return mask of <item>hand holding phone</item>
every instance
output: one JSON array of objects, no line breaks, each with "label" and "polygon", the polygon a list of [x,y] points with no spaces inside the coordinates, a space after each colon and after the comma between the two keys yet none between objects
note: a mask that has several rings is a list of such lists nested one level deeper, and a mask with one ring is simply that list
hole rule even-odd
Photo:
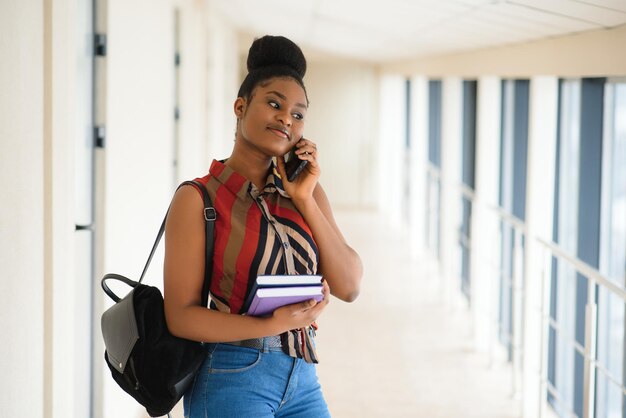
[{"label": "hand holding phone", "polygon": [[285,169],[287,176],[287,180],[292,183],[297,177],[304,169],[307,166],[308,162],[307,160],[301,160],[295,153],[296,148],[291,149],[285,156]]}]

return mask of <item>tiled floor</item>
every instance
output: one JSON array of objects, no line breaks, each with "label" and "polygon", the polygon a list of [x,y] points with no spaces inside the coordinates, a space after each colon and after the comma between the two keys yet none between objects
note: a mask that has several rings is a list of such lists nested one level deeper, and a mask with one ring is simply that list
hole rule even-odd
[{"label": "tiled floor", "polygon": [[429,263],[410,260],[407,238],[401,231],[390,231],[374,213],[338,212],[336,217],[348,241],[361,255],[365,268],[361,297],[351,305],[334,299],[318,322],[320,326],[317,342],[321,362],[317,371],[334,418],[399,417],[458,418],[514,418],[520,416],[520,402],[511,397],[511,378],[508,366],[501,364],[490,367],[487,356],[474,352],[471,341],[471,325],[465,308],[453,308],[443,303],[438,281]]}]

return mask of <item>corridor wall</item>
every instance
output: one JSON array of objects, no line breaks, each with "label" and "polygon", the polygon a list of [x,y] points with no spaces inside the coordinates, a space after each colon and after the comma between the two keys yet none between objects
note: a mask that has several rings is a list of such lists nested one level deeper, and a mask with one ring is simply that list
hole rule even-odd
[{"label": "corridor wall", "polygon": [[[305,135],[318,144],[320,151],[320,162],[322,173],[320,181],[335,209],[374,208],[378,206],[379,184],[376,174],[380,165],[377,159],[378,149],[379,76],[374,65],[354,61],[324,58],[311,54],[308,59],[308,69],[304,80],[311,103],[306,116]],[[305,48],[304,53],[309,56],[308,52]]]},{"label": "corridor wall", "polygon": [[21,2],[1,2],[0,7],[0,39],[15,39],[15,42],[0,42],[0,52],[4,58],[0,70],[0,139],[0,187],[3,192],[3,203],[0,207],[0,264],[3,268],[0,290],[4,301],[0,306],[0,327],[7,338],[24,343],[19,345],[3,344],[0,350],[0,373],[13,379],[2,379],[0,386],[0,403],[8,416],[44,416],[44,383],[45,351],[50,348],[45,339],[48,331],[44,320],[47,310],[45,295],[46,283],[44,279],[45,259],[44,184],[44,150],[46,146],[44,138],[44,24],[44,10],[41,2],[26,1]]},{"label": "corridor wall", "polygon": [[[180,181],[205,175],[212,159],[227,157],[232,143],[235,121],[231,110],[237,86],[237,34],[214,10],[209,3],[187,0],[171,1],[123,0],[107,0],[107,14],[108,54],[106,58],[106,109],[107,143],[101,157],[101,206],[103,231],[96,246],[101,249],[101,266],[96,272],[96,278],[107,272],[116,272],[138,278],[175,189]],[[95,378],[95,417],[133,417],[141,413],[142,408],[119,388],[111,378],[101,355],[104,349],[101,339],[96,335],[94,352]],[[163,248],[162,244],[144,281],[162,288],[162,262]],[[112,302],[97,288],[94,310],[96,319]],[[178,120],[175,116],[175,51],[180,57]],[[175,11],[179,14],[178,52],[175,47]]]}]

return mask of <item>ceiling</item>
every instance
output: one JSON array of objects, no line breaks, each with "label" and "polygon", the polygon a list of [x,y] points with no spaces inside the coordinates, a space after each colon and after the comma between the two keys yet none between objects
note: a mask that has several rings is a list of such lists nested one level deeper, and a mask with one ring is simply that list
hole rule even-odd
[{"label": "ceiling", "polygon": [[612,28],[626,23],[626,0],[387,0],[383,1],[335,0],[218,0],[213,3],[244,35],[255,36],[267,34],[280,34],[288,37],[303,47],[308,56],[311,52],[375,62],[387,62],[410,58],[519,43],[586,31]]}]

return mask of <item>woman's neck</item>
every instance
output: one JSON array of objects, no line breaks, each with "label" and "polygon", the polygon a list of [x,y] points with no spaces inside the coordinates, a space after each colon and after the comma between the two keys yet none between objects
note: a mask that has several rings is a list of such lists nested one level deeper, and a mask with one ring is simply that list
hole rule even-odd
[{"label": "woman's neck", "polygon": [[269,169],[271,165],[271,159],[265,156],[261,156],[257,153],[244,149],[236,142],[230,157],[226,160],[225,164],[252,182],[258,190],[262,190],[265,185]]}]

